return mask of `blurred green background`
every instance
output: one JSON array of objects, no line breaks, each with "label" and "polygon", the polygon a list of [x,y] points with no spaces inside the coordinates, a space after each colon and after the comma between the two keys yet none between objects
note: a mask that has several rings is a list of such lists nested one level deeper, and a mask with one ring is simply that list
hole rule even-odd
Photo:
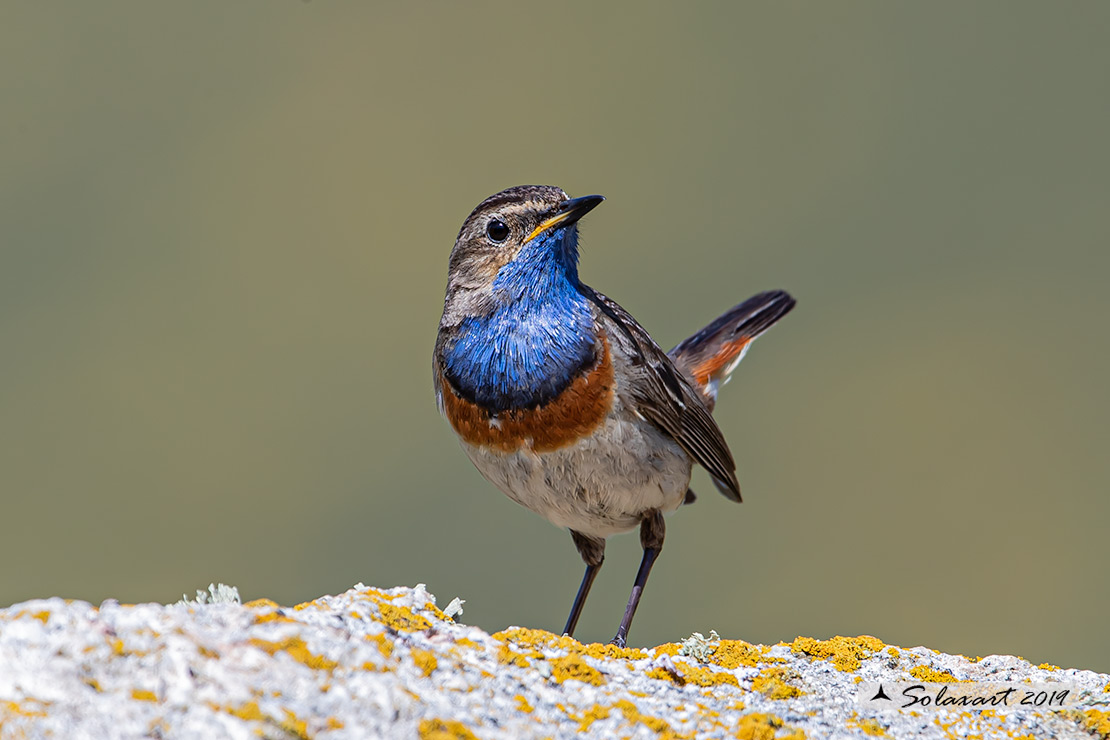
[{"label": "blurred green background", "polygon": [[[539,182],[610,199],[583,223],[582,278],[624,304],[667,348],[749,294],[786,287],[800,305],[755,348],[721,397],[717,416],[738,459],[745,504],[727,503],[698,471],[698,505],[678,511],[631,636],[635,645],[679,639],[696,630],[762,642],[869,632],[893,643],[971,654],[1016,653],[1035,661],[1110,671],[1108,546],[1110,315],[1109,5],[1104,3],[566,4],[214,2],[9,3],[0,14],[0,492],[0,604],[43,596],[171,601],[214,580],[238,585],[244,595],[294,603],[364,582],[382,587],[423,582],[441,599],[467,598],[464,622],[561,628],[583,568],[568,535],[508,501],[473,471],[434,405],[429,366],[450,248],[462,219],[481,198],[510,185]],[[613,539],[578,637],[606,641],[618,622],[641,553],[636,536]]]}]

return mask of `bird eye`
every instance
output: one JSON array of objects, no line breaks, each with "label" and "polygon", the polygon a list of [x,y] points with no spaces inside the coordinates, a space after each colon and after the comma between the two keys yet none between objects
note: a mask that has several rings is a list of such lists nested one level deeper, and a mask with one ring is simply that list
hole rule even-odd
[{"label": "bird eye", "polygon": [[508,237],[510,233],[510,228],[502,221],[498,219],[494,219],[487,224],[486,233],[490,240],[496,243],[504,242]]}]

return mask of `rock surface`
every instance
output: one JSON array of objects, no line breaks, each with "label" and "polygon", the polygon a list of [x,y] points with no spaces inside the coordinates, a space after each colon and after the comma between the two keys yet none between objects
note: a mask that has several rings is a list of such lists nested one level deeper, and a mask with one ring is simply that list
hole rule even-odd
[{"label": "rock surface", "polygon": [[[1033,665],[1012,656],[992,656],[975,660],[921,648],[899,649],[867,636],[821,641],[805,638],[768,647],[723,639],[695,639],[644,650],[585,644],[538,630],[514,628],[492,635],[447,618],[423,587],[382,590],[358,585],[345,593],[286,608],[272,602],[123,605],[110,601],[98,606],[58,598],[25,602],[0,611],[0,738],[259,738],[568,738],[574,736],[648,738],[857,738],[876,737],[1086,738],[1110,735],[1110,675]],[[1026,681],[1078,685],[1078,704],[1063,710],[995,710],[865,711],[855,701],[860,684],[875,681]]]}]

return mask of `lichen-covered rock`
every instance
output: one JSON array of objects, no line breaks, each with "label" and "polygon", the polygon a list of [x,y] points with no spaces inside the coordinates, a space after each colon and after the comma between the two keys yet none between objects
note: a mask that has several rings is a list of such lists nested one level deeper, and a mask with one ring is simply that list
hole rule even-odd
[{"label": "lichen-covered rock", "polygon": [[[0,738],[259,738],[568,738],[573,736],[651,738],[739,738],[746,739],[852,737],[1088,737],[1110,733],[1110,676],[1031,664],[1006,655],[977,659],[888,646],[873,637],[802,638],[772,646],[700,636],[646,650],[587,644],[539,630],[513,628],[491,635],[447,618],[423,587],[382,590],[358,585],[346,593],[287,608],[271,602],[100,605],[54,599],[29,602],[0,611]],[[862,712],[855,698],[861,681],[1064,681],[1082,688],[1082,701],[1065,711],[997,711]]]}]

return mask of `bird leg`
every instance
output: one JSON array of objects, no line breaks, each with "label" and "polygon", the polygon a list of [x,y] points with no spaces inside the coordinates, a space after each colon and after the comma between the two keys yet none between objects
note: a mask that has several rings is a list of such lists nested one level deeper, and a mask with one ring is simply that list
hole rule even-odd
[{"label": "bird leg", "polygon": [[641,544],[644,550],[643,556],[625,612],[616,635],[610,643],[620,647],[625,647],[627,634],[655,560],[661,552],[665,534],[665,526],[662,513],[658,510],[648,511],[641,523]]},{"label": "bird leg", "polygon": [[586,599],[596,576],[604,560],[605,540],[591,537],[571,530],[571,536],[578,551],[586,564],[586,569],[563,633],[568,636],[572,636],[582,611]]}]

